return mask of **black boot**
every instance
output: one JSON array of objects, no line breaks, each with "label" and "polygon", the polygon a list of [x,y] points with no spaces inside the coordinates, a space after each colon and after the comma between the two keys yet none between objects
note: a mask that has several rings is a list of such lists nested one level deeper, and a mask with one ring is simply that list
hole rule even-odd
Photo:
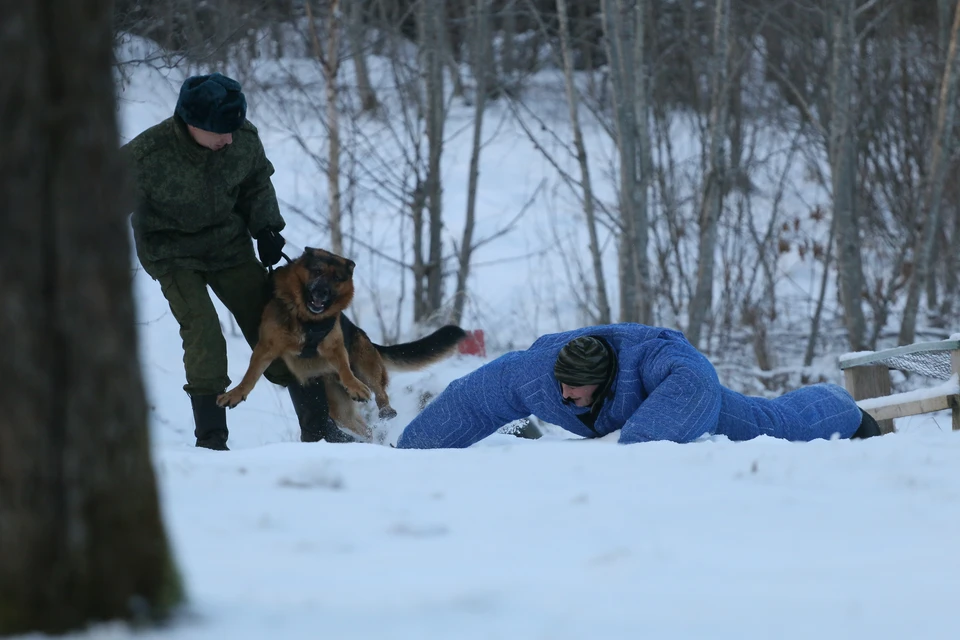
[{"label": "black boot", "polygon": [[216,402],[217,395],[198,395],[191,397],[191,401],[195,423],[196,446],[209,449],[225,451],[229,450],[226,444],[228,436],[225,408],[218,406]]},{"label": "black boot", "polygon": [[863,439],[882,435],[879,425],[873,417],[868,413],[861,409],[862,417],[860,425],[853,435],[852,434],[851,439]]},{"label": "black boot", "polygon": [[339,429],[336,424],[329,416],[329,407],[322,378],[316,378],[303,387],[296,383],[292,383],[287,387],[301,428],[301,442],[316,442],[323,440],[334,443],[356,442],[353,437]]}]

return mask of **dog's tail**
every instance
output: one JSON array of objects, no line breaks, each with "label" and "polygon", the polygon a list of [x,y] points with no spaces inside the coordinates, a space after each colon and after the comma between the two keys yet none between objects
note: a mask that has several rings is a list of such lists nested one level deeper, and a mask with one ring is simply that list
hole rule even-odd
[{"label": "dog's tail", "polygon": [[447,358],[454,353],[458,345],[466,336],[465,330],[455,325],[446,325],[427,336],[412,342],[388,346],[374,345],[384,360],[387,367],[395,371],[416,371]]}]

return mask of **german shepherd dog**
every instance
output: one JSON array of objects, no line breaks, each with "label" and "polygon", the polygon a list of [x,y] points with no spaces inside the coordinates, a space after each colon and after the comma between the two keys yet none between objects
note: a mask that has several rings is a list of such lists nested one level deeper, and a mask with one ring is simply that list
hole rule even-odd
[{"label": "german shepherd dog", "polygon": [[373,438],[370,428],[357,412],[352,401],[365,402],[374,394],[380,419],[388,419],[396,416],[386,391],[388,380],[387,370],[410,371],[422,369],[451,355],[466,334],[459,326],[448,325],[414,342],[388,346],[377,345],[343,313],[354,297],[353,273],[355,262],[321,249],[307,247],[299,258],[272,273],[273,292],[263,312],[257,344],[253,351],[247,371],[238,385],[218,397],[217,405],[233,408],[246,399],[265,370],[277,358],[282,358],[293,375],[303,384],[316,377],[323,377],[332,419],[343,429],[368,442]]}]

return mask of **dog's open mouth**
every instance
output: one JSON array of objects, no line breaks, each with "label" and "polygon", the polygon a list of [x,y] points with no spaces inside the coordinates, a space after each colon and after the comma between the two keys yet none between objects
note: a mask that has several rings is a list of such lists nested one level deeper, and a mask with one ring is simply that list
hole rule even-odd
[{"label": "dog's open mouth", "polygon": [[311,298],[307,303],[307,309],[313,314],[321,314],[327,309],[327,305],[326,301],[322,300],[318,300]]},{"label": "dog's open mouth", "polygon": [[328,288],[324,287],[315,287],[306,291],[305,300],[305,305],[310,313],[317,315],[324,313],[331,305],[333,298]]},{"label": "dog's open mouth", "polygon": [[323,313],[329,309],[335,297],[333,292],[327,284],[321,281],[317,280],[305,287],[304,292],[304,302],[307,309],[311,314],[318,315]]}]

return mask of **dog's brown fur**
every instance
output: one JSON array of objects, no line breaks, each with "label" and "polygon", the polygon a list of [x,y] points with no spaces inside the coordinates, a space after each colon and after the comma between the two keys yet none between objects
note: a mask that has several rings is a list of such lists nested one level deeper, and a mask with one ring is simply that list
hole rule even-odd
[{"label": "dog's brown fur", "polygon": [[[364,331],[352,323],[343,313],[352,301],[354,294],[353,276],[354,262],[321,249],[307,247],[300,257],[273,272],[273,295],[263,311],[258,341],[243,379],[237,386],[218,397],[218,405],[232,408],[245,400],[267,367],[277,358],[282,358],[291,372],[303,385],[312,378],[323,377],[330,408],[330,416],[343,429],[366,441],[372,439],[369,427],[357,412],[352,401],[369,401],[372,389],[381,418],[391,418],[397,413],[390,405],[386,389],[388,382],[387,370],[411,371],[421,369],[451,355],[466,334],[460,327],[448,325],[415,342],[385,347],[373,343]],[[328,331],[319,341],[315,351],[304,352],[312,330]]]}]

